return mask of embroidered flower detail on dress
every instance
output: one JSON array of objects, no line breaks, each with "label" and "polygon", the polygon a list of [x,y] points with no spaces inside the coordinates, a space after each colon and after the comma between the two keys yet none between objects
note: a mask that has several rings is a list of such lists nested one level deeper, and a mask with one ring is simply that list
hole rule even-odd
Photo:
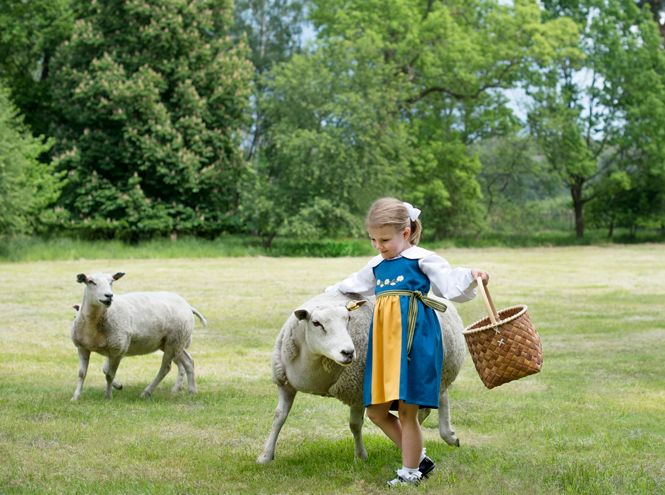
[{"label": "embroidered flower detail on dress", "polygon": [[401,275],[392,280],[388,279],[383,280],[385,281],[378,280],[377,282],[377,286],[380,287],[390,286],[394,286],[398,283],[404,280],[404,277]]}]

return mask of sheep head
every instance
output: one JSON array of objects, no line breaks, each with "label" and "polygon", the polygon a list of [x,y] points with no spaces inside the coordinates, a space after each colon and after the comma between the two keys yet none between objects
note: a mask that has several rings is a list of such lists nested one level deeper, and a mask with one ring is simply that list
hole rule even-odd
[{"label": "sheep head", "polygon": [[82,273],[77,275],[77,283],[85,283],[84,295],[84,299],[94,306],[101,305],[107,308],[111,306],[113,298],[112,283],[125,275],[123,272],[118,272],[112,275],[98,272],[88,276]]},{"label": "sheep head", "polygon": [[336,305],[332,306],[316,307],[312,309],[300,308],[293,312],[296,317],[305,327],[305,336],[307,344],[314,353],[324,356],[343,366],[351,365],[356,356],[354,344],[348,332],[351,311],[363,305],[367,301],[351,301],[346,306]]}]

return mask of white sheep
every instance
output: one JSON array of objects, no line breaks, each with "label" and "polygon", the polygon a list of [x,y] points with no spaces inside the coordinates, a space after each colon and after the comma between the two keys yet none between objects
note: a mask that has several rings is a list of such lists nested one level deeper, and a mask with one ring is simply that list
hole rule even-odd
[{"label": "white sheep", "polygon": [[123,386],[114,379],[122,357],[149,354],[161,349],[164,353],[159,371],[152,383],[141,394],[142,398],[148,398],[170,370],[172,361],[178,365],[178,374],[173,392],[183,389],[186,374],[190,396],[196,394],[196,386],[193,360],[186,350],[191,343],[195,323],[194,314],[207,326],[205,318],[179,295],[169,292],[137,292],[114,296],[111,283],[125,275],[121,271],[112,275],[98,272],[92,275],[77,274],[77,282],[85,284],[83,299],[71,329],[71,337],[78,350],[80,363],[79,380],[72,400],[79,400],[86,375],[91,351],[108,357],[103,367],[107,382],[105,397],[112,398],[112,386],[120,390]]},{"label": "white sheep", "polygon": [[[329,292],[316,296],[302,305],[289,317],[278,335],[272,355],[272,379],[278,388],[278,404],[274,414],[273,426],[264,448],[256,462],[264,464],[273,460],[277,438],[290,410],[298,391],[323,396],[336,398],[350,407],[350,428],[354,438],[355,456],[366,461],[367,455],[362,438],[362,429],[365,409],[363,405],[363,380],[370,324],[375,303],[374,296],[349,295],[339,292]],[[459,446],[459,441],[451,427],[448,394],[448,389],[457,376],[465,359],[466,347],[462,332],[464,327],[454,306],[448,302],[445,314],[437,313],[441,324],[444,352],[439,403],[439,415],[438,424],[440,436],[450,445]],[[420,409],[419,419],[421,424],[430,413],[430,409]]]}]

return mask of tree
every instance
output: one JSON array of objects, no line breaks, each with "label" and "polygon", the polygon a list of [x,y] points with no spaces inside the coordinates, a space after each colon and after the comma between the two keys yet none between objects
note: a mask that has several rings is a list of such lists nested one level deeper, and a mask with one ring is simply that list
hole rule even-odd
[{"label": "tree", "polygon": [[74,17],[69,0],[32,0],[30,1],[9,1],[0,3],[0,76],[10,89],[10,96],[24,117],[24,122],[33,132],[35,136],[47,133],[51,114],[50,76],[51,72],[51,59],[57,47],[72,34]]},{"label": "tree", "polygon": [[608,192],[590,205],[589,212],[590,222],[595,226],[608,228],[607,238],[612,238],[616,228],[624,227],[628,229],[630,236],[635,237],[638,228],[657,229],[662,232],[665,225],[665,173],[641,168],[638,173],[631,176],[624,174],[615,174],[612,178],[612,184],[608,184]]},{"label": "tree", "polygon": [[273,66],[287,61],[296,53],[300,52],[302,25],[304,21],[305,8],[302,0],[240,0],[235,2],[234,18],[235,22],[230,32],[237,41],[247,39],[250,52],[250,59],[255,69],[256,75],[253,88],[253,120],[250,135],[251,145],[247,147],[246,157],[249,161],[256,156],[256,151],[260,145],[261,138],[269,126],[265,119],[261,105],[266,88],[263,82],[263,75]]},{"label": "tree", "polygon": [[37,158],[54,144],[52,140],[47,140],[42,136],[35,138],[23,123],[23,119],[9,98],[9,90],[0,84],[0,234],[33,233],[39,216],[47,214],[44,210],[57,199],[59,192],[59,176],[53,174],[54,164],[43,164]]},{"label": "tree", "polygon": [[636,3],[639,8],[643,10],[649,9],[653,17],[654,23],[655,21],[658,26],[661,37],[665,38],[665,23],[663,19],[665,12],[665,0],[637,0]]},{"label": "tree", "polygon": [[272,124],[267,131],[254,182],[243,205],[249,227],[266,237],[268,246],[276,234],[307,235],[341,235],[360,232],[363,227],[360,219],[376,196],[387,192],[394,185],[397,172],[405,166],[406,135],[394,114],[395,102],[400,89],[399,84],[386,84],[387,74],[379,68],[370,66],[363,57],[374,55],[372,47],[363,47],[364,53],[347,41],[339,40],[308,55],[296,55],[287,63],[275,67],[266,75],[265,83],[269,91],[261,109]]},{"label": "tree", "polygon": [[[491,218],[496,215],[502,217],[507,213],[502,210],[523,210],[529,201],[537,201],[549,196],[556,190],[555,182],[547,172],[538,154],[535,141],[532,137],[515,134],[509,134],[480,141],[474,148],[482,165],[482,170],[478,178],[483,194],[487,217]],[[520,224],[518,228],[523,229],[526,225]]]},{"label": "tree", "polygon": [[58,140],[55,149],[62,170],[67,170],[68,176],[61,203],[71,214],[75,226],[92,236],[137,239],[148,236],[184,232],[210,236],[238,228],[239,182],[246,169],[239,143],[239,129],[246,121],[252,68],[246,57],[246,46],[242,43],[234,44],[226,34],[232,15],[230,1],[209,0],[190,3],[184,0],[113,0],[102,2],[79,3],[83,17],[77,21],[71,40],[60,47],[52,62],[54,100],[58,117],[52,131]]},{"label": "tree", "polygon": [[657,28],[649,13],[642,12],[630,0],[597,0],[575,1],[544,1],[549,16],[556,18],[567,16],[575,20],[580,28],[579,46],[584,56],[575,53],[565,54],[533,83],[535,88],[531,93],[536,102],[529,116],[530,128],[537,140],[549,165],[569,187],[574,208],[577,237],[584,237],[583,208],[590,202],[611,191],[619,184],[630,186],[622,177],[628,178],[641,168],[659,167],[663,164],[662,140],[665,129],[665,92],[662,78],[665,73],[665,65]]},{"label": "tree", "polygon": [[408,166],[403,173],[404,180],[393,190],[402,197],[429,208],[423,218],[437,235],[457,233],[466,228],[477,230],[483,219],[480,189],[476,179],[481,164],[468,152],[468,146],[478,140],[502,132],[516,124],[515,119],[506,107],[507,100],[500,90],[515,87],[530,73],[557,55],[557,51],[571,44],[576,34],[575,24],[564,18],[543,22],[538,2],[525,0],[508,3],[490,0],[417,2],[413,0],[361,1],[350,3],[340,0],[315,0],[310,16],[319,30],[318,43],[325,44],[337,39],[346,39],[355,47],[372,47],[374,55],[366,60],[386,75],[381,84],[393,84],[397,80],[404,81],[392,109],[411,134]]}]

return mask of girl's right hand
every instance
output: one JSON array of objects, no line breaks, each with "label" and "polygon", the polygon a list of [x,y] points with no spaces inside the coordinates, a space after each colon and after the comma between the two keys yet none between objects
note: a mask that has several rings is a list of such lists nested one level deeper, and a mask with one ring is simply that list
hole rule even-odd
[{"label": "girl's right hand", "polygon": [[483,284],[485,286],[487,286],[489,282],[489,274],[485,271],[480,269],[474,268],[471,271],[471,272],[475,282],[479,276],[480,277],[482,278]]}]

